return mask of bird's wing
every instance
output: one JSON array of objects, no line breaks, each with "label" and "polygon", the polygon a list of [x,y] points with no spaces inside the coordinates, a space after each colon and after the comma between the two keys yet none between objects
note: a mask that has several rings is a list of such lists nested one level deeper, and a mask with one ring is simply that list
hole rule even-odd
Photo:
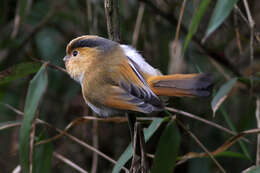
[{"label": "bird's wing", "polygon": [[115,68],[117,73],[112,75],[112,81],[117,81],[116,84],[110,86],[111,91],[113,92],[108,99],[105,100],[105,105],[109,107],[115,108],[119,108],[123,110],[132,110],[141,112],[145,113],[149,113],[153,111],[160,110],[163,108],[163,104],[161,100],[155,95],[149,87],[146,81],[138,69],[140,68],[133,62],[129,59],[127,59]]}]

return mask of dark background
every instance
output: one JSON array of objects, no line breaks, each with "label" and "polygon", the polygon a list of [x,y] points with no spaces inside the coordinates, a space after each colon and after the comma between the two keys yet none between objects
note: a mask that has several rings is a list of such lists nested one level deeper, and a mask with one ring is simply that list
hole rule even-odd
[{"label": "dark background", "polygon": [[[200,23],[198,30],[185,53],[184,58],[180,58],[172,53],[172,43],[175,37],[177,23],[182,1],[178,0],[157,0],[155,1],[144,1],[144,12],[136,47],[149,63],[160,70],[165,74],[170,73],[190,73],[203,72],[213,74],[215,83],[213,91],[217,92],[220,86],[231,78],[237,76],[248,76],[250,69],[249,43],[250,31],[248,26],[238,14],[233,11],[221,26],[202,45],[200,41],[204,36],[210,17],[215,6],[215,2],[211,3]],[[61,0],[57,1],[45,0],[30,0],[26,1],[0,0],[0,70],[2,71],[18,63],[38,60],[47,61],[56,66],[64,67],[63,58],[65,54],[66,44],[75,37],[86,34],[93,34],[108,38],[104,2],[100,0]],[[55,68],[49,67],[48,72],[49,81],[47,89],[39,107],[39,118],[44,120],[56,127],[63,129],[75,118],[92,114],[82,98],[80,86],[65,73]],[[111,123],[99,122],[97,127],[93,128],[93,121],[75,126],[69,132],[92,146],[94,133],[98,138],[98,148],[107,155],[117,160],[129,143],[130,139],[127,123]],[[231,120],[237,131],[241,131],[256,128],[255,113],[256,109],[257,85],[250,96],[250,87],[240,83],[236,84],[221,108]],[[19,137],[19,127],[0,131],[0,172],[11,172],[19,163],[18,147]],[[213,119],[210,102],[214,96],[205,99],[173,98],[169,100],[169,107],[174,107],[197,115],[226,127],[228,126],[222,111],[218,111]],[[177,117],[193,132],[211,152],[226,141],[230,135],[208,125],[177,114]],[[93,152],[64,137],[53,142],[53,147],[55,151],[65,156],[86,170],[90,172],[92,166]],[[119,11],[121,43],[132,45],[133,36],[139,8],[142,2],[137,0],[119,1]],[[32,74],[0,86],[0,102],[8,104],[22,111],[24,108],[26,93]],[[244,155],[238,143],[234,144],[228,151],[240,153],[245,157],[217,157],[217,159],[227,172],[240,172],[255,163],[256,143],[256,135],[247,136],[251,143],[245,143],[250,156],[251,160]],[[176,167],[176,172],[198,173],[219,171],[210,158],[196,158]],[[200,2],[199,0],[187,1],[183,17],[178,50],[181,51],[192,17]],[[182,140],[179,155],[183,155],[189,152],[204,152],[180,127]],[[21,116],[0,104],[0,123],[15,120],[22,120]],[[257,0],[251,0],[249,4],[252,16],[256,23],[255,32],[259,31],[260,5]],[[71,168],[53,157],[52,172],[58,173],[75,172]],[[165,125],[164,123],[147,144],[148,152],[154,154],[161,133]],[[97,172],[111,172],[113,164],[99,156]],[[256,39],[254,46],[254,56],[253,66],[256,78],[259,70],[259,43]],[[56,135],[54,131],[39,125],[36,132],[45,131],[49,137]],[[235,29],[239,30],[242,49],[239,49]],[[238,5],[246,16],[243,4],[239,1]],[[23,7],[19,3],[26,2],[23,12],[17,12]],[[165,116],[163,112],[156,116]],[[19,17],[19,23],[15,22]]]}]

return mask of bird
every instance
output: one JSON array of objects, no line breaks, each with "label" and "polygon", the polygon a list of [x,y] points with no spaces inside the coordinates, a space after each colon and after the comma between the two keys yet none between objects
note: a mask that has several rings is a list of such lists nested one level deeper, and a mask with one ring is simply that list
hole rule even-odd
[{"label": "bird", "polygon": [[66,47],[66,55],[63,59],[65,63],[66,70],[71,77],[81,85],[82,95],[87,105],[97,114],[102,117],[106,117],[116,115],[120,115],[131,112],[138,112],[146,114],[164,110],[166,105],[164,97],[166,96],[185,97],[207,97],[211,95],[212,81],[212,77],[208,74],[192,73],[194,74],[178,74],[164,75],[157,69],[148,64],[142,56],[136,49],[128,45],[123,44],[101,37],[94,35],[84,35],[71,40]]}]

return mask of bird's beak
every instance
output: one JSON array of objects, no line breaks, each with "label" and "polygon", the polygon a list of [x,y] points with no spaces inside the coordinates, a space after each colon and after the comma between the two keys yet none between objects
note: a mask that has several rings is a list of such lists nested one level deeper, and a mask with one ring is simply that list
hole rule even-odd
[{"label": "bird's beak", "polygon": [[65,62],[69,60],[69,56],[67,54],[63,59],[64,63]]}]

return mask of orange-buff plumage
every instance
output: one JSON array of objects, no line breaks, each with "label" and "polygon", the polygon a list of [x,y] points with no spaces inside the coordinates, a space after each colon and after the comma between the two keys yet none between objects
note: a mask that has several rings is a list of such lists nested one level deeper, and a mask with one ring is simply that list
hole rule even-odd
[{"label": "orange-buff plumage", "polygon": [[66,54],[64,58],[66,69],[70,76],[81,84],[83,96],[87,104],[91,107],[93,111],[102,116],[107,116],[118,113],[129,111],[133,111],[145,113],[150,113],[154,111],[159,111],[164,109],[165,103],[159,96],[168,96],[187,97],[200,96],[202,97],[210,95],[210,89],[212,85],[210,76],[205,74],[186,74],[162,75],[159,70],[156,69],[149,65],[135,49],[129,46],[120,44],[104,38],[96,36],[86,35],[74,39],[67,45]]}]

